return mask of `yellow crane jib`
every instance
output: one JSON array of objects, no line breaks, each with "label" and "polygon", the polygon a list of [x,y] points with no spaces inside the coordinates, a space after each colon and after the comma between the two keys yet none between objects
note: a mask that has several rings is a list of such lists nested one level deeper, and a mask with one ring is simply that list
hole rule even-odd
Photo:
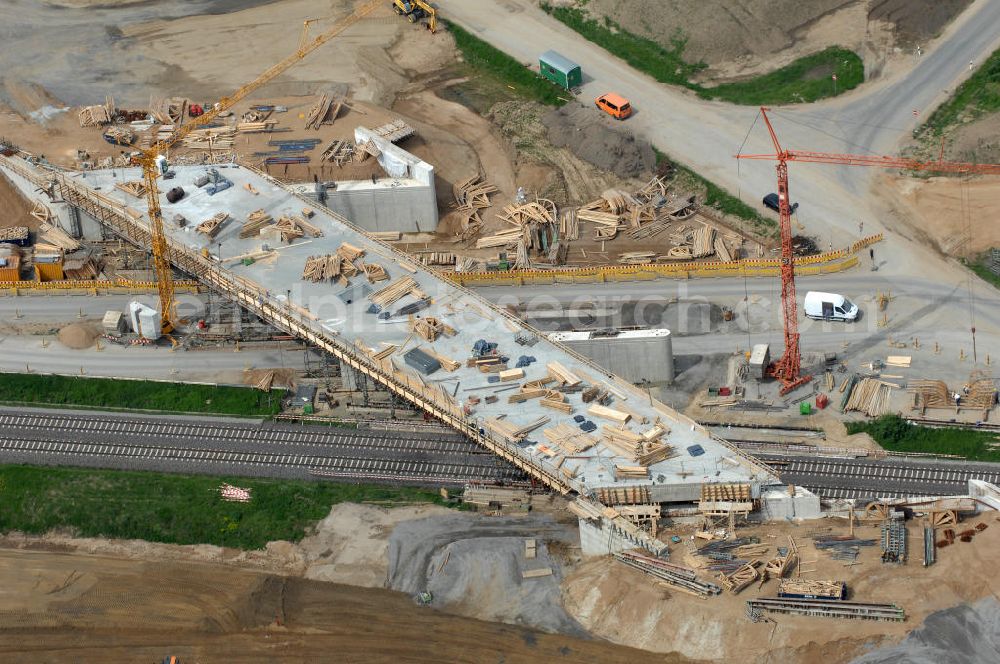
[{"label": "yellow crane jib", "polygon": [[150,241],[157,278],[162,330],[168,334],[173,330],[176,319],[173,284],[166,236],[164,231],[157,180],[167,168],[164,152],[193,131],[210,123],[221,113],[232,107],[258,88],[272,80],[324,44],[371,13],[381,4],[382,0],[371,0],[324,32],[313,38],[308,37],[308,25],[314,21],[307,21],[304,25],[297,50],[265,71],[255,79],[235,91],[232,95],[222,98],[202,115],[192,119],[178,128],[169,139],[161,140],[145,150],[139,160],[145,181],[151,237]]},{"label": "yellow crane jib", "polygon": [[392,4],[394,12],[402,16],[406,16],[410,23],[416,23],[426,17],[427,19],[427,27],[431,33],[436,32],[437,24],[437,11],[435,6],[424,0],[393,0]]}]

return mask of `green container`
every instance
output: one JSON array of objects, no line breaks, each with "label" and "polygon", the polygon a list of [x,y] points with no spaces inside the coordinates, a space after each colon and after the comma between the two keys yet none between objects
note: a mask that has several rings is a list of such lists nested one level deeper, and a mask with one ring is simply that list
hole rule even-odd
[{"label": "green container", "polygon": [[708,395],[711,397],[718,397],[719,395],[719,388],[717,387],[712,387],[708,388]]},{"label": "green container", "polygon": [[314,406],[311,404],[306,404],[303,409],[303,413],[307,415],[310,415],[314,413]]},{"label": "green container", "polygon": [[582,71],[579,65],[569,60],[552,49],[539,56],[539,70],[542,76],[568,90],[582,85]]},{"label": "green container", "polygon": [[243,258],[242,264],[245,266],[249,266],[254,264],[255,260],[252,258]]},{"label": "green container", "polygon": [[807,401],[800,403],[800,415],[811,415],[812,411],[812,406],[810,402]]}]

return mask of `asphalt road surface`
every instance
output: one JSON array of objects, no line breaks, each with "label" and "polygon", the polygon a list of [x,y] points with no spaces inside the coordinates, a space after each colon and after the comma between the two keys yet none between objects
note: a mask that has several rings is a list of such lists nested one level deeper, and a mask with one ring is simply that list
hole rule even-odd
[{"label": "asphalt road surface", "polygon": [[[761,122],[754,124],[758,109],[701,100],[688,92],[660,84],[543,13],[530,0],[502,0],[490,4],[474,0],[450,0],[444,8],[449,18],[524,63],[535,65],[540,52],[552,48],[580,64],[586,76],[579,101],[588,105],[597,95],[613,90],[630,98],[638,112],[627,123],[627,129],[645,137],[657,146],[757,207],[763,194],[775,190],[775,176],[772,162],[739,162],[733,158],[753,125],[743,153],[773,153],[773,146]],[[893,154],[922,118],[929,114],[969,74],[968,61],[980,62],[1000,44],[1000,2],[979,0],[958,18],[907,67],[835,99],[807,105],[777,109],[773,119],[784,148],[845,153]],[[790,169],[792,198],[802,203],[798,214],[807,231],[840,247],[857,238],[858,220],[864,220],[865,234],[885,230],[887,241],[875,247],[881,266],[876,277],[895,286],[897,280],[908,281],[913,292],[932,291],[940,284],[953,285],[964,282],[969,273],[897,230],[871,192],[877,168],[793,164]],[[1000,293],[981,284],[977,292],[976,323],[983,346],[1000,343],[1000,329],[994,323],[982,324],[978,318],[998,309]],[[967,330],[971,325],[969,306],[957,300],[941,302],[938,307],[953,330]],[[824,290],[836,290],[836,277],[823,279]]]}]

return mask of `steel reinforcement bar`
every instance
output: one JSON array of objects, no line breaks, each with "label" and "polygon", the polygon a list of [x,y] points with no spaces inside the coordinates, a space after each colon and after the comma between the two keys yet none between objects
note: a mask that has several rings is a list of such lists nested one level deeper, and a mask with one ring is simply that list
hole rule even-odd
[{"label": "steel reinforcement bar", "polygon": [[811,599],[775,598],[755,598],[747,601],[748,616],[762,611],[820,617],[829,617],[872,620],[905,621],[905,611],[895,604],[879,604]]}]

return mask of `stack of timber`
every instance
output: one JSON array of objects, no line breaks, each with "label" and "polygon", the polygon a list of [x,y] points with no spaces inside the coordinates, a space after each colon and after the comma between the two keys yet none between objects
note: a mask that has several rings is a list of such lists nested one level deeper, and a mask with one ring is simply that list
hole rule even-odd
[{"label": "stack of timber", "polygon": [[567,402],[564,394],[556,390],[547,390],[540,400],[540,405],[544,407],[562,412],[566,414],[572,413],[573,407]]},{"label": "stack of timber", "polygon": [[342,102],[336,102],[334,96],[329,94],[323,94],[307,115],[305,125],[305,129],[312,129],[319,130],[321,126],[326,124],[333,125],[342,107]]},{"label": "stack of timber", "polygon": [[560,238],[570,241],[579,240],[579,222],[577,216],[577,211],[572,209],[567,209],[562,212],[560,219],[559,234]]},{"label": "stack of timber", "polygon": [[376,128],[370,129],[373,133],[387,140],[392,143],[396,143],[415,134],[415,129],[407,124],[401,118]]},{"label": "stack of timber", "polygon": [[700,581],[697,577],[694,570],[659,559],[632,551],[627,551],[613,554],[616,560],[626,565],[656,578],[670,587],[702,598],[706,598],[721,594],[721,588],[713,583]]},{"label": "stack of timber", "polygon": [[215,237],[222,227],[230,217],[227,212],[219,212],[203,222],[196,227],[196,231],[205,235],[211,239]]},{"label": "stack of timber", "polygon": [[234,144],[236,129],[233,127],[213,127],[193,130],[183,138],[183,145],[189,149],[212,150],[225,150],[232,149]]},{"label": "stack of timber", "polygon": [[89,280],[96,279],[100,271],[92,256],[88,255],[78,256],[66,256],[64,260],[63,269],[64,278],[72,280]]},{"label": "stack of timber", "polygon": [[844,582],[802,579],[783,579],[779,585],[778,596],[809,599],[827,599],[840,600],[846,598],[846,587]]},{"label": "stack of timber", "polygon": [[715,249],[716,233],[715,229],[703,223],[699,228],[696,229],[693,237],[691,253],[693,258],[699,258],[711,255],[715,253]]},{"label": "stack of timber", "polygon": [[455,265],[457,261],[457,257],[454,253],[448,252],[424,252],[419,254],[420,263],[426,266],[435,265]]},{"label": "stack of timber", "polygon": [[355,151],[353,143],[347,141],[335,139],[325,147],[321,155],[321,161],[334,162],[337,166],[342,167],[344,163],[351,161],[354,155]]},{"label": "stack of timber", "polygon": [[455,199],[456,207],[461,210],[484,209],[491,206],[490,196],[498,191],[497,187],[489,182],[481,175],[476,175],[453,184],[453,194]]},{"label": "stack of timber", "polygon": [[403,277],[392,282],[384,288],[376,292],[369,295],[369,300],[383,309],[408,295],[410,295],[419,300],[424,300],[428,298],[427,294],[420,290],[416,281],[411,277]]},{"label": "stack of timber", "polygon": [[443,355],[435,350],[428,348],[422,348],[421,350],[433,358],[438,360],[445,371],[450,372],[458,370],[462,365],[462,363],[458,361]]},{"label": "stack of timber", "polygon": [[886,360],[884,365],[901,368],[909,368],[911,364],[912,356],[897,356],[889,355]]},{"label": "stack of timber", "polygon": [[761,562],[758,560],[751,560],[735,571],[729,574],[720,574],[719,577],[722,587],[736,595],[761,577],[756,568]]},{"label": "stack of timber", "polygon": [[634,479],[641,480],[645,480],[649,479],[649,471],[647,467],[639,466],[633,466],[618,464],[614,464],[614,476],[616,480]]},{"label": "stack of timber", "polygon": [[662,195],[653,193],[663,186],[659,177],[654,179],[634,195],[618,190],[611,189],[604,192],[601,197],[579,208],[576,214],[577,219],[595,224],[594,240],[612,240],[620,230],[630,229],[635,230],[648,223],[653,222],[656,218],[655,204]]},{"label": "stack of timber", "polygon": [[80,127],[91,127],[107,125],[112,122],[115,112],[114,100],[107,96],[105,105],[99,105],[87,106],[80,109],[78,113],[78,118]]},{"label": "stack of timber", "polygon": [[112,144],[125,146],[134,144],[136,138],[136,133],[130,128],[123,125],[110,125],[103,133],[105,140]]},{"label": "stack of timber", "polygon": [[890,395],[890,387],[898,387],[894,384],[872,378],[866,377],[857,382],[853,387],[847,399],[844,411],[855,411],[862,412],[872,417],[878,417],[887,413]]},{"label": "stack of timber", "polygon": [[542,416],[525,424],[520,426],[506,419],[496,418],[488,418],[483,421],[485,428],[510,442],[519,442],[525,438],[530,432],[543,426],[549,422],[551,418]]},{"label": "stack of timber", "polygon": [[375,283],[389,279],[389,276],[387,272],[381,265],[373,263],[362,263],[362,268],[369,283]]},{"label": "stack of timber", "polygon": [[261,208],[248,214],[247,219],[242,226],[239,234],[239,238],[246,239],[259,235],[260,231],[274,223],[274,219]]},{"label": "stack of timber", "polygon": [[44,248],[48,248],[56,250],[60,252],[71,252],[80,248],[80,243],[60,228],[51,223],[46,222],[41,224],[37,234],[36,251],[41,244]]},{"label": "stack of timber", "polygon": [[25,226],[16,226],[14,227],[0,228],[0,243],[11,243],[20,246],[28,246],[29,242],[29,229]]},{"label": "stack of timber", "polygon": [[437,318],[428,316],[423,318],[412,318],[410,322],[410,330],[422,338],[429,342],[433,342],[442,335],[450,337],[457,333],[454,328]]},{"label": "stack of timber", "polygon": [[277,120],[265,120],[263,121],[248,121],[238,122],[235,128],[238,133],[264,133],[272,131],[277,124]]},{"label": "stack of timber", "polygon": [[180,125],[184,123],[185,113],[188,103],[187,98],[154,98],[150,99],[149,109],[149,113],[157,123],[165,125]]},{"label": "stack of timber", "polygon": [[486,236],[477,239],[475,247],[478,249],[511,246],[509,247],[515,247],[518,243],[523,242],[524,234],[519,227],[500,231],[494,235]]},{"label": "stack of timber", "polygon": [[572,387],[580,384],[582,380],[579,376],[568,369],[563,365],[557,361],[553,361],[546,365],[549,376],[557,382],[566,387]]},{"label": "stack of timber", "polygon": [[349,278],[357,275],[361,270],[351,261],[344,258],[338,254],[330,254],[319,256],[310,256],[306,259],[301,279],[317,283],[322,281],[335,280],[345,286],[349,285]]},{"label": "stack of timber", "polygon": [[275,378],[275,371],[271,370],[266,372],[262,378],[255,384],[254,388],[264,392],[270,392]]},{"label": "stack of timber", "polygon": [[577,455],[591,448],[598,443],[598,439],[590,434],[581,431],[577,428],[565,423],[561,423],[549,428],[543,429],[542,433],[549,442],[557,446],[567,455]]},{"label": "stack of timber", "polygon": [[144,181],[138,180],[134,181],[128,181],[116,183],[114,187],[136,198],[142,198],[146,195],[147,189]]},{"label": "stack of timber", "polygon": [[[646,467],[664,460],[673,455],[675,449],[670,445],[658,440],[669,431],[662,425],[658,423],[645,433],[637,433],[630,430],[609,425],[603,425],[601,429],[605,445],[619,456],[637,462],[642,466]],[[604,409],[605,407],[597,405],[597,409]]]}]

